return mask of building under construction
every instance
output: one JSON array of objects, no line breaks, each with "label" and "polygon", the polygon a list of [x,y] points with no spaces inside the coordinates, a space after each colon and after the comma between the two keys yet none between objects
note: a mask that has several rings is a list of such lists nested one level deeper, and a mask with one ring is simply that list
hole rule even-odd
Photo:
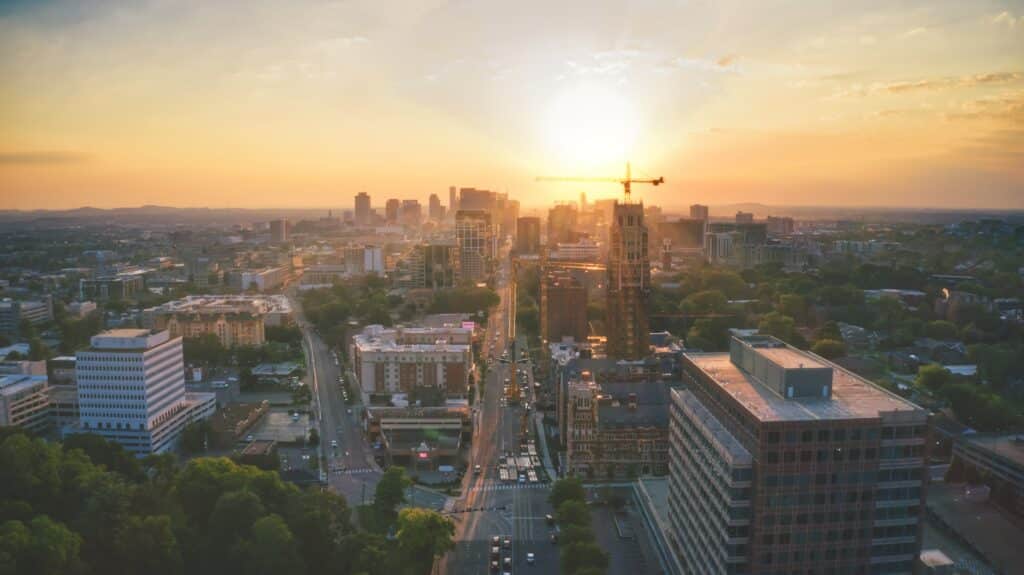
[{"label": "building under construction", "polygon": [[648,341],[649,323],[647,306],[650,287],[650,265],[648,249],[648,231],[644,222],[643,203],[627,203],[616,202],[610,229],[607,270],[607,320],[607,356],[618,359],[640,359],[648,354]]}]

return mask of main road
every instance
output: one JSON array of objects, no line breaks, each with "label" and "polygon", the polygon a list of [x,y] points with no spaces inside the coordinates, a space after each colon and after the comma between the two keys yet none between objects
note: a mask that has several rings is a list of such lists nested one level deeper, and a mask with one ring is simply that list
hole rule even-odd
[{"label": "main road", "polygon": [[[524,407],[519,405],[503,406],[503,383],[517,364],[494,361],[487,374],[472,443],[471,462],[481,466],[481,474],[467,474],[462,496],[450,505],[456,525],[456,548],[439,562],[439,571],[454,575],[488,572],[491,559],[491,537],[512,538],[511,550],[501,550],[501,571],[514,573],[527,569],[526,553],[535,553],[535,564],[528,569],[539,575],[558,573],[558,548],[550,540],[550,532],[544,516],[553,513],[547,501],[550,483],[505,483],[499,479],[497,465],[506,452],[518,453],[524,424]],[[514,329],[514,288],[505,281],[511,272],[507,259],[499,273],[498,287],[501,303],[490,316],[484,349],[496,357],[508,348]],[[528,378],[522,385],[531,394],[532,372],[527,367]],[[512,560],[512,569],[506,568],[503,563],[506,556]]]}]

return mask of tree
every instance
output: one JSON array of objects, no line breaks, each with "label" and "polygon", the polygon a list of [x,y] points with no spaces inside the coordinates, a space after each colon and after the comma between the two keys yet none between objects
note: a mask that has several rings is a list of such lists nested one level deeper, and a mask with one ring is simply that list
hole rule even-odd
[{"label": "tree", "polygon": [[208,420],[201,420],[192,423],[186,426],[182,433],[180,445],[183,453],[188,454],[194,454],[206,451],[207,439],[210,429]]},{"label": "tree", "polygon": [[5,574],[28,573],[40,575],[65,575],[85,572],[85,567],[79,556],[81,537],[59,522],[55,522],[45,515],[38,515],[27,524],[20,521],[12,520],[0,525],[0,572]]},{"label": "tree", "polygon": [[128,452],[118,443],[107,440],[98,434],[76,434],[66,437],[63,444],[64,452],[80,448],[94,464],[102,466],[111,471],[119,474],[125,478],[133,481],[140,480],[143,476],[142,467],[138,459]]},{"label": "tree", "polygon": [[958,328],[956,324],[952,322],[944,320],[935,320],[927,323],[925,327],[925,334],[930,338],[940,340],[952,340],[958,338]]},{"label": "tree", "polygon": [[721,313],[725,311],[728,305],[728,301],[724,293],[718,290],[706,290],[691,294],[684,299],[679,306],[680,311],[687,314]]},{"label": "tree", "polygon": [[706,268],[701,278],[704,290],[716,290],[725,294],[728,299],[738,299],[744,297],[747,293],[749,289],[747,284],[740,275],[730,271],[712,269]]},{"label": "tree", "polygon": [[947,384],[951,382],[953,378],[952,373],[939,364],[927,364],[919,367],[917,376],[915,381],[915,385],[921,388],[931,391],[937,391]]},{"label": "tree", "polygon": [[608,566],[608,556],[594,541],[563,546],[561,552],[561,572],[566,575],[575,575],[583,573],[604,573]]},{"label": "tree", "polygon": [[226,351],[217,336],[211,333],[207,333],[196,337],[189,337],[184,339],[183,344],[183,354],[186,362],[193,363],[218,364],[224,363],[226,356]]},{"label": "tree", "polygon": [[793,318],[776,312],[771,312],[762,317],[758,327],[759,331],[762,333],[774,336],[788,343],[794,343],[796,339],[795,323]]},{"label": "tree", "polygon": [[575,525],[585,527],[589,527],[591,518],[589,509],[585,502],[577,500],[569,500],[564,502],[556,509],[556,517],[559,523],[564,526],[571,525]]},{"label": "tree", "polygon": [[314,447],[319,445],[320,441],[320,437],[319,432],[316,428],[312,428],[309,432],[308,441],[309,445]]},{"label": "tree", "polygon": [[812,346],[811,351],[816,354],[827,359],[835,359],[846,355],[846,345],[841,341],[830,339],[820,339]]},{"label": "tree", "polygon": [[305,564],[298,551],[298,546],[293,535],[285,522],[279,515],[273,514],[261,518],[252,525],[250,537],[235,546],[235,553],[242,567],[241,572],[259,575],[298,575],[306,572]]},{"label": "tree", "polygon": [[829,339],[841,342],[843,341],[843,337],[837,322],[830,320],[821,325],[815,333],[816,340]]},{"label": "tree", "polygon": [[951,383],[941,388],[941,393],[949,402],[956,417],[963,423],[979,431],[990,432],[1009,430],[1019,427],[1024,421],[1024,417],[1005,400],[997,395],[986,392],[969,383]]},{"label": "tree", "polygon": [[171,518],[166,515],[144,517],[132,516],[128,518],[117,540],[121,570],[126,573],[144,573],[148,575],[174,575],[183,572],[183,559],[172,526]]},{"label": "tree", "polygon": [[554,482],[551,489],[548,500],[552,507],[557,509],[566,501],[585,501],[586,495],[582,482],[579,478],[573,477],[565,477]]},{"label": "tree", "polygon": [[398,505],[406,502],[406,489],[412,484],[402,467],[392,466],[384,473],[375,490],[374,508],[382,526],[389,525],[394,522]]},{"label": "tree", "polygon": [[784,315],[790,316],[796,321],[804,321],[806,315],[807,303],[803,296],[796,294],[782,294],[779,299],[778,310]]},{"label": "tree", "polygon": [[559,542],[564,545],[571,545],[574,543],[582,543],[594,541],[595,536],[590,527],[576,524],[570,524],[562,527],[559,537]]},{"label": "tree", "polygon": [[455,530],[453,522],[435,511],[422,508],[404,508],[398,516],[398,529],[396,537],[406,571],[411,574],[420,573],[425,574],[429,572],[434,559],[454,548],[453,538]]},{"label": "tree", "polygon": [[349,509],[344,498],[331,492],[309,489],[291,497],[286,512],[286,520],[299,545],[300,551],[307,564],[317,566],[334,564],[341,553],[341,541],[351,530]]}]

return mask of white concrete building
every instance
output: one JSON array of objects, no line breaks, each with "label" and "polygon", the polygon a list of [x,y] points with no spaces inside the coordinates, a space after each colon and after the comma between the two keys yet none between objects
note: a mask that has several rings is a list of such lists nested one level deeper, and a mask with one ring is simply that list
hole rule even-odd
[{"label": "white concrete building", "polygon": [[209,393],[185,393],[184,366],[181,338],[171,338],[168,331],[155,332],[143,329],[116,329],[92,336],[91,347],[77,353],[76,374],[80,419],[77,425],[65,428],[65,434],[94,433],[120,443],[129,451],[139,455],[164,452],[173,449],[185,425],[211,416],[216,408],[215,394]]},{"label": "white concrete building", "polygon": [[465,398],[468,391],[469,376],[472,370],[471,330],[467,328],[409,328],[387,329],[375,324],[366,328],[363,333],[353,337],[351,355],[356,376],[365,402],[370,403],[370,395],[381,397],[434,390],[440,396],[446,398]]}]

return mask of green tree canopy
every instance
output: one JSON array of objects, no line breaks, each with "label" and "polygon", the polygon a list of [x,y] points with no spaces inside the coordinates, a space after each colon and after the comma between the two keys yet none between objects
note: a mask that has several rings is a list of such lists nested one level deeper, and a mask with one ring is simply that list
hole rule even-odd
[{"label": "green tree canopy", "polygon": [[830,339],[820,339],[814,343],[811,349],[812,352],[827,359],[835,359],[846,355],[846,345],[841,341]]},{"label": "green tree canopy", "polygon": [[585,501],[586,494],[581,479],[574,477],[567,477],[556,480],[553,484],[548,499],[552,507],[556,509],[563,503],[570,500],[581,501]]}]

